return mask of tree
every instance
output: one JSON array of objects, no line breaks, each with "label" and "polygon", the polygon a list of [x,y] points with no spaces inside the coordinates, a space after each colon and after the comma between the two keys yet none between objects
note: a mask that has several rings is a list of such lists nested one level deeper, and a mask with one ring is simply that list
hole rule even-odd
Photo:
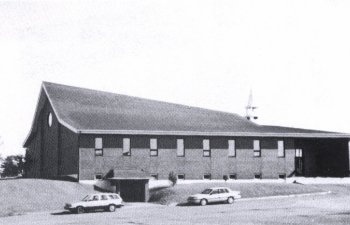
[{"label": "tree", "polygon": [[9,155],[11,156],[7,156],[1,165],[2,171],[1,175],[3,176],[1,177],[13,177],[21,175],[23,175],[24,167],[24,159],[22,155]]},{"label": "tree", "polygon": [[172,184],[174,187],[177,182],[177,176],[176,175],[172,170],[169,174],[168,178],[172,183]]}]

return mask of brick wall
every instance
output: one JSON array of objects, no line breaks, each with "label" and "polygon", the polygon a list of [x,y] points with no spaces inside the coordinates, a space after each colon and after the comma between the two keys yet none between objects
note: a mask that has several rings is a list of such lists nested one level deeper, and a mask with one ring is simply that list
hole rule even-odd
[{"label": "brick wall", "polygon": [[[58,122],[57,118],[46,96],[42,94],[38,108],[39,110],[39,115],[37,119],[34,123],[35,129],[36,131],[27,149],[27,154],[29,154],[32,161],[30,168],[28,168],[26,176],[32,178],[54,178],[58,176],[74,174],[78,175],[78,135],[69,130]],[[48,123],[48,119],[50,112],[52,116],[52,123],[51,128]]]},{"label": "brick wall", "polygon": [[[247,179],[254,178],[254,174],[261,173],[263,178],[278,178],[279,174],[283,174],[290,175],[294,170],[294,160],[295,154],[294,141],[291,139],[285,139],[285,157],[281,158],[277,156],[277,139],[269,138],[260,139],[261,151],[261,157],[253,157],[253,138],[195,137],[186,137],[164,136],[160,137],[142,136],[94,135],[81,135],[80,142],[79,156],[80,160],[79,167],[80,175],[79,173],[80,180],[89,180],[94,179],[94,175],[98,173],[106,174],[110,170],[114,168],[133,169],[144,169],[153,174],[158,174],[158,179],[167,179],[170,171],[173,171],[178,174],[185,174],[185,179],[202,179],[205,173],[210,173],[213,179],[223,179],[223,175],[236,174],[238,179]],[[95,156],[94,149],[94,143],[95,137],[103,137],[103,142],[104,152],[103,156]],[[131,139],[131,156],[122,156],[122,138],[127,137]],[[176,151],[176,138],[182,138],[185,142],[185,157],[178,157]],[[157,138],[158,142],[158,156],[154,157],[150,157],[150,138]],[[210,139],[211,157],[203,157],[202,139]],[[228,157],[228,139],[236,139],[236,157]]]}]

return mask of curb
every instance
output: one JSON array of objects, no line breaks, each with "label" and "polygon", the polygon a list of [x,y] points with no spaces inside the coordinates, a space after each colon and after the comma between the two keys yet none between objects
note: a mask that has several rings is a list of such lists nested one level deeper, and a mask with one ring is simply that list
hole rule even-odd
[{"label": "curb", "polygon": [[300,194],[282,195],[272,196],[260,197],[244,198],[234,200],[236,201],[242,201],[257,200],[274,199],[288,198],[293,197],[302,197],[306,196],[321,195],[331,194],[333,192],[329,191],[324,191],[326,192],[320,192],[310,193]]}]

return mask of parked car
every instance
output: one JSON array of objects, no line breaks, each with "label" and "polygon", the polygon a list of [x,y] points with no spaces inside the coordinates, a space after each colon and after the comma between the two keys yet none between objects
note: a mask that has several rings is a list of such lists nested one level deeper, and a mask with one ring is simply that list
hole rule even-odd
[{"label": "parked car", "polygon": [[123,205],[123,201],[121,197],[117,194],[113,193],[102,193],[100,194],[93,194],[85,196],[81,201],[70,204],[68,202],[65,206],[64,209],[68,210],[71,212],[75,212],[79,214],[86,212],[84,211],[95,210],[100,209],[112,212],[114,212],[117,207],[121,207]]},{"label": "parked car", "polygon": [[214,188],[205,189],[201,194],[197,194],[189,196],[188,200],[187,198],[188,203],[195,204],[199,204],[203,206],[209,203],[220,202],[226,202],[230,204],[232,204],[233,203],[235,199],[237,199],[241,198],[241,195],[239,191],[233,191],[230,189],[226,187],[212,187]]}]

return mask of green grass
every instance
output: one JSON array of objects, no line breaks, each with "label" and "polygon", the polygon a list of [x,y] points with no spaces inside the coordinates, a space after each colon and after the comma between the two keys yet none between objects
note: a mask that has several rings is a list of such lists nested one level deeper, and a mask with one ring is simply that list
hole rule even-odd
[{"label": "green grass", "polygon": [[205,183],[183,184],[178,184],[173,187],[168,188],[151,190],[150,197],[151,195],[150,202],[152,202],[167,205],[174,203],[185,203],[188,196],[194,194],[199,193],[205,189],[216,186],[222,186],[231,188],[232,190],[236,190],[241,191],[242,198],[261,197],[269,196],[282,195],[298,194],[320,192],[324,190],[319,187],[308,185],[297,184],[283,183],[231,183],[220,182],[216,183]]},{"label": "green grass", "polygon": [[0,216],[7,216],[18,215],[32,211],[41,211],[63,209],[65,203],[80,200],[87,194],[95,192],[92,186],[84,185],[74,182],[37,179],[13,179],[9,180],[0,180]]}]

